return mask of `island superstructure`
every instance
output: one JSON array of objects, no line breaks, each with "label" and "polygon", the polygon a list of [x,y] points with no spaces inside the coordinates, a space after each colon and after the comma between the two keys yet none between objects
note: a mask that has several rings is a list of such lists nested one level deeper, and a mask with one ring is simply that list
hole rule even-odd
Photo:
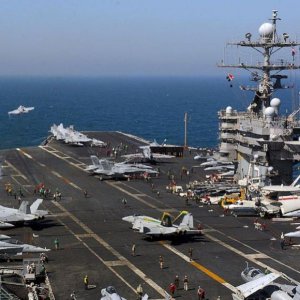
[{"label": "island superstructure", "polygon": [[[240,86],[241,90],[254,92],[254,97],[246,111],[240,112],[229,106],[225,109],[218,112],[220,123],[220,145],[219,149],[220,159],[224,161],[237,162],[237,170],[236,175],[237,179],[257,178],[260,184],[264,184],[268,181],[275,183],[291,183],[294,164],[300,161],[300,121],[296,118],[300,109],[298,108],[288,116],[280,114],[281,99],[273,97],[273,92],[279,89],[285,89],[291,87],[283,84],[281,80],[289,76],[278,74],[285,70],[295,70],[300,68],[295,62],[296,47],[299,43],[291,40],[287,33],[279,35],[277,31],[278,12],[274,10],[270,21],[261,25],[259,29],[259,40],[253,41],[251,32],[245,35],[245,40],[229,44],[254,49],[263,56],[263,62],[255,64],[241,63],[234,65],[222,63],[219,67],[244,69],[250,72],[253,81],[257,82],[257,86],[253,87],[247,86]],[[290,48],[292,56],[292,61],[288,62],[282,59],[273,60],[274,54],[284,48]]]}]

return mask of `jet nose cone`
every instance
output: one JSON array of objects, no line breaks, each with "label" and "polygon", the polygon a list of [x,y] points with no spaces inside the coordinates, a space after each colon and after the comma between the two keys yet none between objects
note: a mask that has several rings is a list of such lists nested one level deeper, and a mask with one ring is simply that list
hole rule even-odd
[{"label": "jet nose cone", "polygon": [[127,217],[123,217],[122,220],[128,222],[133,223],[134,221],[134,217],[132,216],[125,216]]}]

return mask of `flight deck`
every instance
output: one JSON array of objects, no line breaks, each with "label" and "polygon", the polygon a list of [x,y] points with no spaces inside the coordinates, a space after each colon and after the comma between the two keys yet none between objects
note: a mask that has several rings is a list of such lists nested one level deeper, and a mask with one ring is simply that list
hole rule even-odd
[{"label": "flight deck", "polygon": [[[196,150],[185,150],[183,157],[178,157],[158,163],[152,167],[159,169],[159,175],[149,180],[144,179],[116,180],[99,180],[99,176],[94,176],[83,170],[91,163],[90,156],[95,155],[106,158],[109,153],[106,148],[94,147],[75,147],[49,138],[45,144],[41,146],[0,151],[4,161],[3,170],[1,196],[1,204],[16,208],[19,204],[17,200],[5,193],[4,183],[11,183],[16,190],[22,189],[26,200],[32,201],[37,198],[33,191],[40,182],[53,191],[60,190],[62,197],[56,201],[47,198],[43,201],[42,208],[51,211],[50,215],[30,226],[20,227],[3,231],[3,234],[11,235],[25,242],[52,249],[46,269],[56,299],[70,299],[70,294],[75,291],[77,299],[100,299],[101,289],[110,285],[114,286],[120,295],[128,300],[136,299],[136,288],[140,283],[150,299],[165,299],[165,292],[178,274],[180,279],[180,285],[174,296],[179,299],[196,299],[199,285],[204,288],[208,299],[232,299],[231,294],[235,292],[235,287],[243,283],[240,273],[245,267],[245,260],[252,266],[284,273],[292,280],[300,282],[300,262],[299,249],[288,247],[285,251],[280,248],[280,236],[282,232],[292,231],[291,221],[264,220],[267,228],[263,231],[256,230],[253,225],[255,217],[237,217],[226,215],[220,207],[213,205],[203,205],[192,201],[188,203],[178,195],[167,192],[166,187],[170,182],[170,173],[174,175],[174,179],[178,185],[185,186],[190,180],[205,179],[202,168],[191,168],[199,163],[193,160]],[[129,223],[122,221],[122,217],[135,214],[141,214],[158,218],[166,211],[176,216],[181,210],[187,210],[193,214],[195,225],[203,227],[203,235],[194,238],[163,240],[147,238],[131,229]],[[135,152],[138,147],[147,143],[142,139],[119,132],[89,132],[88,135],[104,141],[114,148],[121,144],[126,146],[127,153]],[[86,291],[82,280],[86,274],[89,278],[89,284],[97,286]],[[189,280],[189,291],[183,291],[183,279],[186,274]],[[160,254],[164,259],[164,268],[160,270],[159,261]],[[181,171],[183,167],[192,171],[182,176]],[[136,255],[132,256],[132,244],[136,244]],[[54,239],[59,240],[59,248],[55,250]],[[193,257],[190,261],[189,248],[193,248]],[[87,197],[83,196],[85,189],[88,193]],[[127,205],[121,202],[126,197]],[[1,265],[10,265],[6,261]]]}]

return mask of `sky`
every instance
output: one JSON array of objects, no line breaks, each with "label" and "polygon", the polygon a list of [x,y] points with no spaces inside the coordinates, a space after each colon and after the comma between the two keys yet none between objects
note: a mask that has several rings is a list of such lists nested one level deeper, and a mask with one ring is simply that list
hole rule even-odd
[{"label": "sky", "polygon": [[281,33],[288,32],[292,38],[300,40],[299,12],[300,0],[209,0],[63,0],[0,0],[0,76],[198,76],[219,74],[221,70],[215,66],[224,56],[224,47],[228,41],[238,41],[244,38],[245,33],[250,32],[258,38],[258,27],[272,16],[272,9],[278,9],[280,18],[279,29]]}]

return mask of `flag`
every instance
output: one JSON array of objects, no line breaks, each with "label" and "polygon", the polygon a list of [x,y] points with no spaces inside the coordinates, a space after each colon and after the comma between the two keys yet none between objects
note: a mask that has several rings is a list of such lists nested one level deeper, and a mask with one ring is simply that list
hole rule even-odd
[{"label": "flag", "polygon": [[292,56],[295,56],[296,52],[295,48],[292,48],[291,51]]},{"label": "flag", "polygon": [[232,81],[234,78],[233,74],[228,73],[226,77],[226,78],[228,81]]}]

